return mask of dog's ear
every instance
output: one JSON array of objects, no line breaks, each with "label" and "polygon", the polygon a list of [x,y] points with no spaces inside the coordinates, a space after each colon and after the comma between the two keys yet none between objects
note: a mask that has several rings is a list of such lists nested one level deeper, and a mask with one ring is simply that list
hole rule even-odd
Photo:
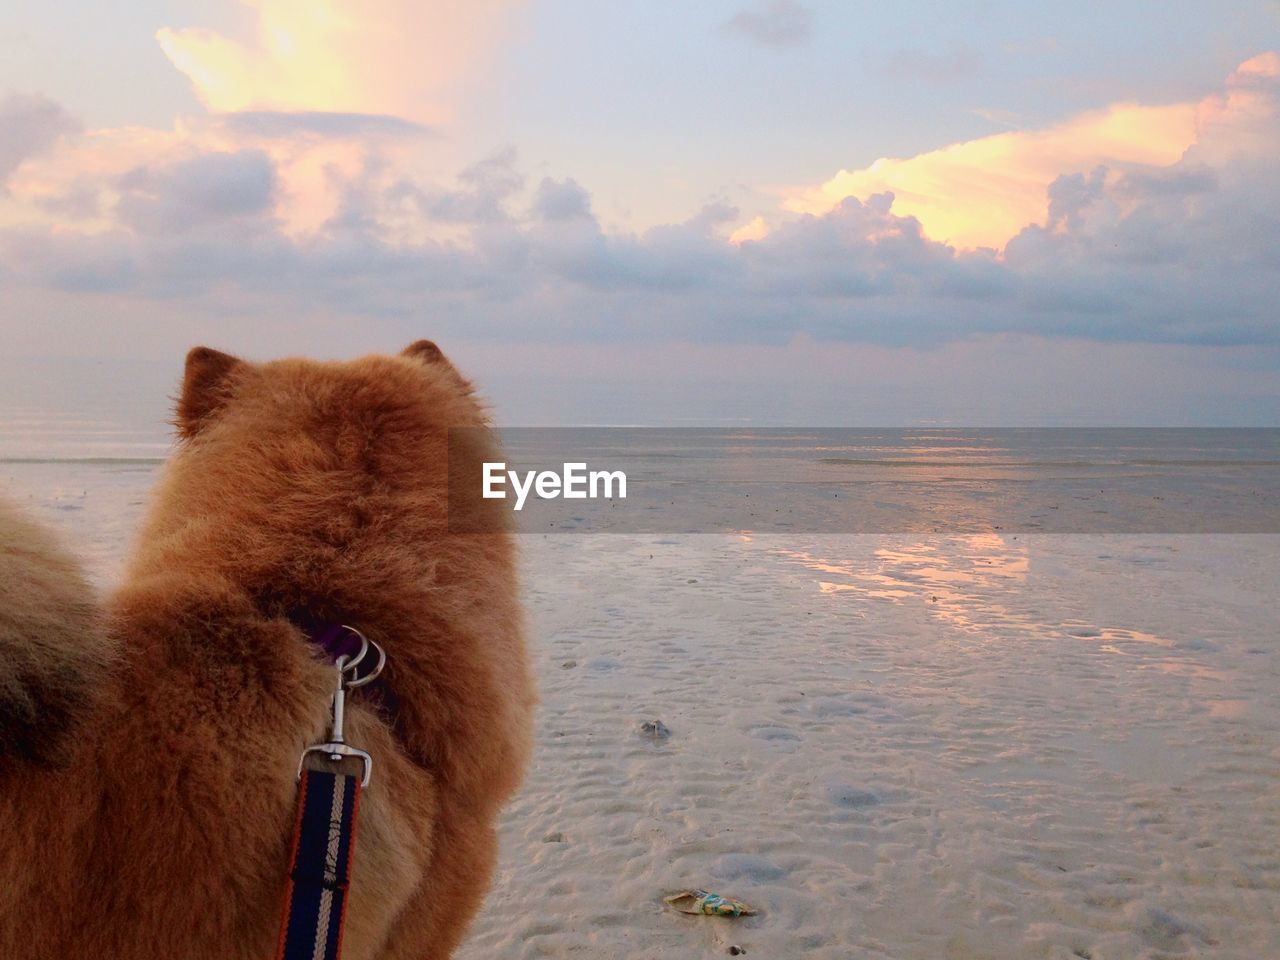
[{"label": "dog's ear", "polygon": [[422,339],[416,341],[401,351],[401,356],[415,359],[430,367],[442,370],[455,383],[462,393],[470,395],[474,392],[473,386],[454,366],[445,356],[435,342],[427,339]]},{"label": "dog's ear", "polygon": [[230,398],[233,375],[246,364],[238,358],[207,347],[195,347],[186,356],[184,378],[181,393],[177,403],[175,423],[183,439],[195,436],[211,417]]},{"label": "dog's ear", "polygon": [[430,363],[447,362],[443,353],[436,343],[427,339],[421,339],[416,341],[402,351],[400,355],[417,359]]}]

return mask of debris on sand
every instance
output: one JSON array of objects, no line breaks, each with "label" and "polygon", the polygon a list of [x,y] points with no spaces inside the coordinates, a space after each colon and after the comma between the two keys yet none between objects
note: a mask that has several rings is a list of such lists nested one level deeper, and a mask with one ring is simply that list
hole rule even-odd
[{"label": "debris on sand", "polygon": [[680,891],[664,897],[664,902],[680,912],[697,915],[736,917],[752,915],[757,912],[754,908],[736,899],[700,889]]},{"label": "debris on sand", "polygon": [[642,722],[640,729],[640,734],[656,742],[664,741],[670,738],[671,732],[659,718]]}]

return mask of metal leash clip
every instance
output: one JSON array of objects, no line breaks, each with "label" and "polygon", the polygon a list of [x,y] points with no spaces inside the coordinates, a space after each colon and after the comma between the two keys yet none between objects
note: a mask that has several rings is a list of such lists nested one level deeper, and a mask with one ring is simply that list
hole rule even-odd
[{"label": "metal leash clip", "polygon": [[[325,754],[328,760],[336,763],[346,758],[357,758],[362,762],[363,770],[360,786],[367,787],[370,781],[372,769],[372,757],[366,752],[345,742],[343,734],[346,692],[369,683],[379,676],[386,664],[386,654],[379,645],[367,639],[359,630],[344,624],[344,628],[360,639],[360,650],[353,656],[342,654],[336,660],[337,684],[332,701],[332,727],[329,741],[307,747],[300,758],[297,777],[301,778],[307,755],[312,753]],[[376,662],[370,670],[362,674],[360,669],[371,649],[376,653]]]}]

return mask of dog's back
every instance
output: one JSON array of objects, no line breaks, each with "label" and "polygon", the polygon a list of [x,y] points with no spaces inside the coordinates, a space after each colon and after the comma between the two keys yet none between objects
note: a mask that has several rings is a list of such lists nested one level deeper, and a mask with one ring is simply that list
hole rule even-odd
[{"label": "dog's back", "polygon": [[77,774],[76,758],[83,742],[96,736],[92,729],[110,699],[110,674],[115,665],[114,644],[104,626],[99,603],[77,560],[51,532],[11,503],[0,498],[0,825],[0,877],[0,957],[33,957],[32,930],[43,922],[32,914],[57,909],[72,892],[67,872],[49,869],[50,861],[87,842],[95,808],[83,792],[68,788]]},{"label": "dog's back", "polygon": [[91,710],[95,694],[100,693],[111,658],[111,645],[103,630],[97,600],[78,563],[51,532],[7,502],[0,500],[0,767],[19,771],[25,762],[41,769],[65,761],[70,737]]},{"label": "dog's back", "polygon": [[[347,736],[374,756],[374,781],[362,795],[342,960],[440,960],[449,956],[484,894],[496,854],[494,819],[519,781],[529,749],[533,694],[523,642],[511,539],[507,534],[453,535],[447,525],[447,434],[451,425],[483,429],[485,421],[466,381],[425,341],[396,356],[332,365],[295,360],[257,366],[208,350],[192,351],[176,418],[184,442],[161,483],[122,586],[107,604],[107,640],[48,660],[47,679],[65,677],[74,704],[97,685],[103,689],[91,716],[68,710],[61,737],[30,732],[22,742],[33,756],[65,758],[64,766],[0,782],[0,803],[21,827],[1,847],[0,956],[36,960],[81,956],[112,960],[165,956],[194,960],[258,960],[274,951],[287,873],[301,748],[327,739],[334,672],[308,641],[299,618],[355,624],[388,652],[385,676],[348,701]],[[94,609],[81,603],[80,616],[91,625]]]}]

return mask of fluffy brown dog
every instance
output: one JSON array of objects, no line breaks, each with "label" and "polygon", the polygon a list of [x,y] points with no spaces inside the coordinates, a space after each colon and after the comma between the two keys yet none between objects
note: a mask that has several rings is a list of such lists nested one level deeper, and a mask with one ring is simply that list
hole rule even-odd
[{"label": "fluffy brown dog", "polygon": [[[9,504],[0,502],[0,777],[25,760],[37,767],[54,766],[67,761],[72,741],[105,686],[113,645],[104,630],[99,606],[79,564],[55,538]],[[0,905],[6,895],[0,891]]]},{"label": "fluffy brown dog", "polygon": [[[450,534],[446,518],[447,428],[485,426],[470,386],[429,341],[420,341],[399,355],[332,364],[289,359],[259,366],[202,347],[190,353],[175,422],[183,439],[160,484],[122,587],[108,603],[107,635],[94,642],[92,616],[85,612],[80,647],[60,634],[29,672],[28,690],[101,688],[88,716],[32,699],[32,710],[52,709],[72,731],[69,751],[53,742],[17,751],[31,758],[0,771],[0,958],[115,960],[271,960],[277,943],[296,795],[295,772],[302,747],[328,739],[333,672],[295,624],[298,616],[355,624],[389,655],[383,679],[348,700],[347,739],[374,755],[373,782],[362,796],[342,960],[448,958],[487,888],[495,854],[494,817],[521,777],[529,749],[533,692],[524,650],[510,534]],[[476,501],[474,510],[500,510],[502,501]]]}]

